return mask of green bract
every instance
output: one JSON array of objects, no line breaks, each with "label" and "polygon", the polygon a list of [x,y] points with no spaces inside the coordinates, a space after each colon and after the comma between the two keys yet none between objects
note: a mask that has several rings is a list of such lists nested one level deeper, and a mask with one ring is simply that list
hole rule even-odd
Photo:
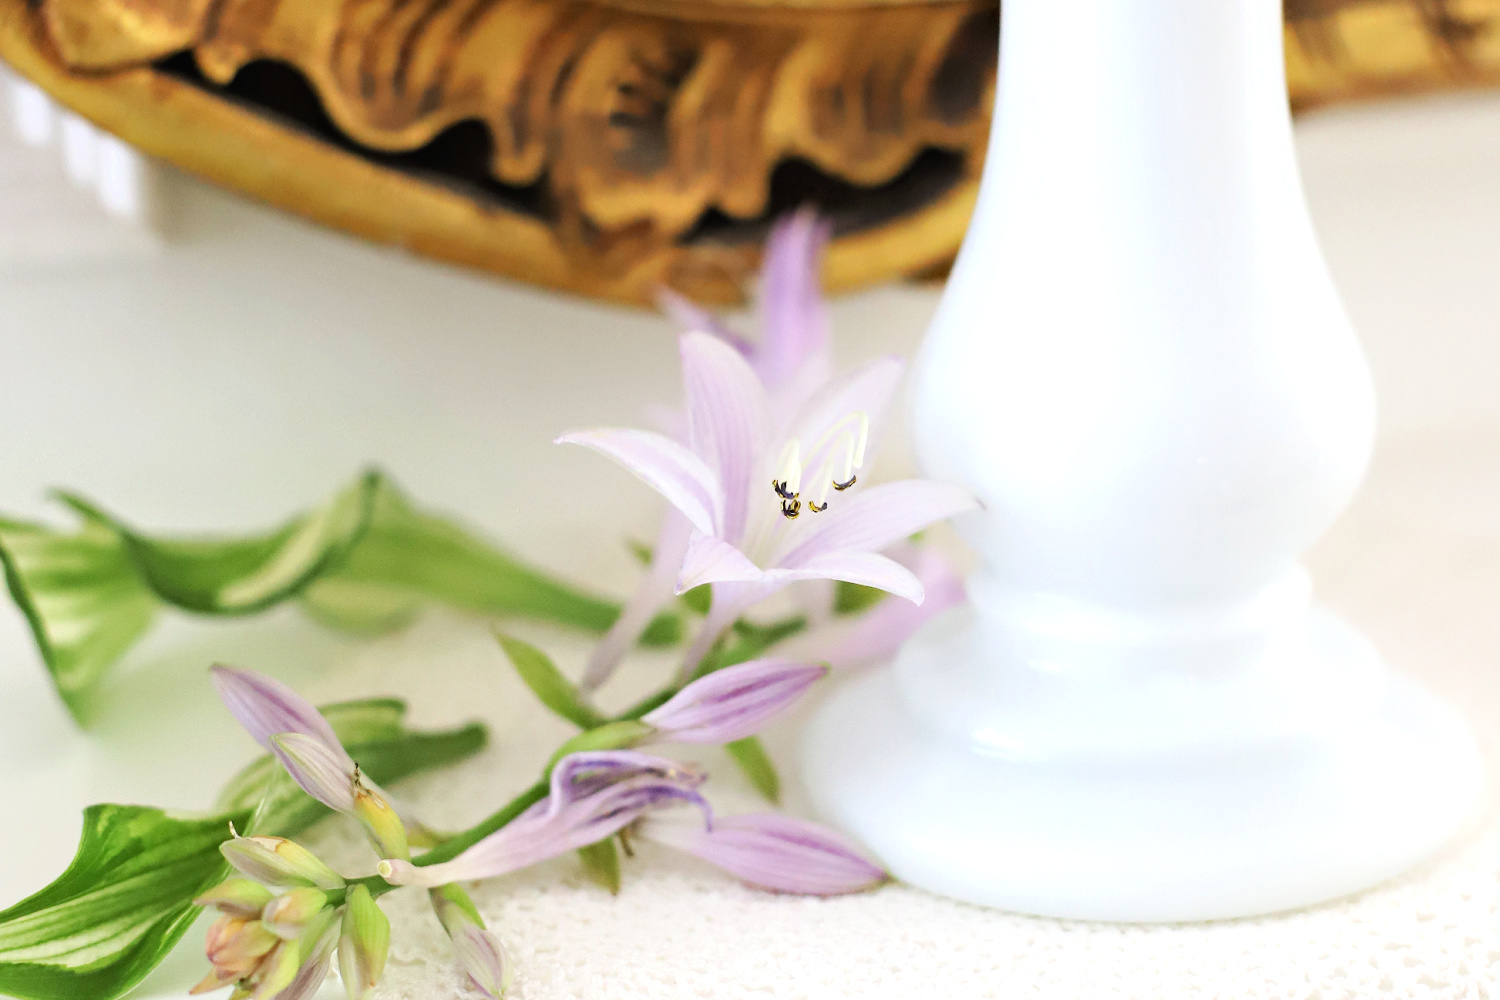
[{"label": "green bract", "polygon": [[[325,504],[265,534],[234,538],[154,538],[76,495],[59,497],[81,520],[78,530],[68,532],[37,524],[0,519],[0,559],[12,597],[25,614],[54,685],[76,719],[88,720],[91,697],[108,667],[141,636],[162,604],[197,614],[224,616],[253,614],[294,598],[318,621],[350,632],[378,633],[405,625],[426,605],[434,603],[480,615],[529,617],[603,633],[619,614],[618,604],[570,587],[512,557],[450,519],[418,509],[382,474],[369,471]],[[680,619],[665,614],[646,632],[645,642],[668,645],[680,639]]]},{"label": "green bract", "polygon": [[[66,872],[49,886],[0,914],[0,993],[27,1000],[109,1000],[130,990],[165,957],[200,911],[192,901],[222,880],[228,869],[218,848],[230,836],[231,821],[244,834],[292,836],[330,813],[326,807],[306,795],[267,756],[246,767],[225,789],[214,815],[184,819],[150,807],[104,804],[87,808],[77,856]],[[395,698],[335,704],[320,709],[370,776],[381,784],[462,760],[485,746],[486,730],[479,724],[438,732],[410,731],[402,723],[407,706]]]}]

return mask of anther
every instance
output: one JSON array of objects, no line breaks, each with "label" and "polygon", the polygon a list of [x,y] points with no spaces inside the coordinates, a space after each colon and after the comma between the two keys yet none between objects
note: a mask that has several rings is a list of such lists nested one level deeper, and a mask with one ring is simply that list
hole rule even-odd
[{"label": "anther", "polygon": [[857,483],[857,476],[851,475],[847,481],[843,482],[834,481],[832,485],[834,489],[841,492],[848,489]]},{"label": "anther", "polygon": [[781,507],[782,514],[788,519],[794,519],[799,516],[801,504],[799,500],[795,499],[783,500]]},{"label": "anther", "polygon": [[828,509],[828,503],[824,502],[820,507],[816,502],[809,501],[807,506],[810,511],[816,513],[824,511]]}]

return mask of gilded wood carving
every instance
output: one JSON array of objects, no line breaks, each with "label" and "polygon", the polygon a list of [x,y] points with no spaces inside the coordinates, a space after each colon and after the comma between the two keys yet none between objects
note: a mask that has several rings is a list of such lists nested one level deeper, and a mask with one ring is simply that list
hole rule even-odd
[{"label": "gilded wood carving", "polygon": [[[837,233],[825,277],[834,288],[939,270],[956,248],[972,205],[991,105],[998,6],[990,0],[0,0],[0,55],[59,99],[153,153],[247,193],[359,235],[534,282],[603,297],[641,302],[662,282],[703,300],[733,300],[754,264],[755,247],[771,216],[810,199],[834,217]],[[1500,0],[1286,0],[1289,78],[1295,105],[1443,86],[1489,84],[1500,78]]]}]

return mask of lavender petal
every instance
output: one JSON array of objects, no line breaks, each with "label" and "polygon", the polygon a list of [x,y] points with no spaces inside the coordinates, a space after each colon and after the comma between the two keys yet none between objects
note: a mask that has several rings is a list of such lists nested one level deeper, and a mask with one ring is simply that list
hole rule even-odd
[{"label": "lavender petal", "polygon": [[836,833],[812,822],[777,813],[757,813],[717,819],[710,830],[699,823],[656,817],[645,818],[635,827],[635,835],[690,853],[724,870],[755,887],[778,892],[824,896],[838,895],[871,889],[889,880],[889,875]]},{"label": "lavender petal", "polygon": [[219,696],[236,719],[263,748],[272,751],[271,736],[282,733],[300,733],[322,742],[342,754],[342,747],[332,727],[314,707],[289,687],[271,678],[257,672],[215,664],[210,670],[211,680]]},{"label": "lavender petal", "polygon": [[717,744],[732,742],[757,733],[774,717],[792,705],[815,683],[827,674],[828,666],[775,658],[767,658],[727,667],[689,684],[667,702],[641,719],[658,730],[658,739],[671,742]]}]

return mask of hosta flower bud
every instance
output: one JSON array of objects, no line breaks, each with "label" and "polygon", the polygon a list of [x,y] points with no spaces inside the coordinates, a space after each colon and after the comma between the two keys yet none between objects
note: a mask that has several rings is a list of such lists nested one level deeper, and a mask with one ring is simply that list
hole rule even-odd
[{"label": "hosta flower bud", "polygon": [[390,928],[388,920],[364,885],[357,885],[348,893],[348,905],[344,912],[338,948],[338,958],[340,974],[349,1000],[360,1000],[379,980],[384,968],[389,950]]},{"label": "hosta flower bud", "polygon": [[261,919],[267,928],[283,940],[297,940],[302,936],[310,921],[325,909],[328,901],[326,893],[318,889],[307,887],[299,887],[275,897],[263,909]]},{"label": "hosta flower bud", "polygon": [[719,744],[733,742],[757,733],[774,717],[792,705],[815,683],[828,673],[828,666],[771,658],[734,665],[707,675],[687,685],[667,702],[643,717],[642,721],[657,729],[657,739],[673,742]]},{"label": "hosta flower bud", "polygon": [[446,885],[430,890],[429,894],[434,910],[452,943],[455,956],[476,987],[490,1000],[499,1000],[509,987],[512,971],[497,938],[485,928],[483,921],[466,892],[456,885]]},{"label": "hosta flower bud", "polygon": [[231,865],[249,878],[264,885],[280,887],[310,886],[326,890],[342,888],[345,883],[341,877],[308,850],[293,842],[279,837],[237,837],[222,843],[220,850]]},{"label": "hosta flower bud", "polygon": [[216,886],[193,901],[199,906],[212,906],[222,913],[245,919],[252,919],[258,917],[265,905],[272,900],[273,894],[269,889],[259,883],[243,878],[230,878]]},{"label": "hosta flower bud", "polygon": [[410,854],[405,826],[401,818],[379,790],[368,785],[362,779],[357,766],[353,776],[353,811],[374,843],[381,857],[406,859]]},{"label": "hosta flower bud", "polygon": [[293,941],[282,941],[265,959],[255,973],[253,1000],[269,1000],[291,985],[297,974],[301,965],[301,957],[297,943]]},{"label": "hosta flower bud", "polygon": [[264,957],[280,943],[280,939],[258,920],[246,920],[225,916],[210,926],[205,946],[207,958],[221,976],[233,979],[246,977],[256,969]]}]

